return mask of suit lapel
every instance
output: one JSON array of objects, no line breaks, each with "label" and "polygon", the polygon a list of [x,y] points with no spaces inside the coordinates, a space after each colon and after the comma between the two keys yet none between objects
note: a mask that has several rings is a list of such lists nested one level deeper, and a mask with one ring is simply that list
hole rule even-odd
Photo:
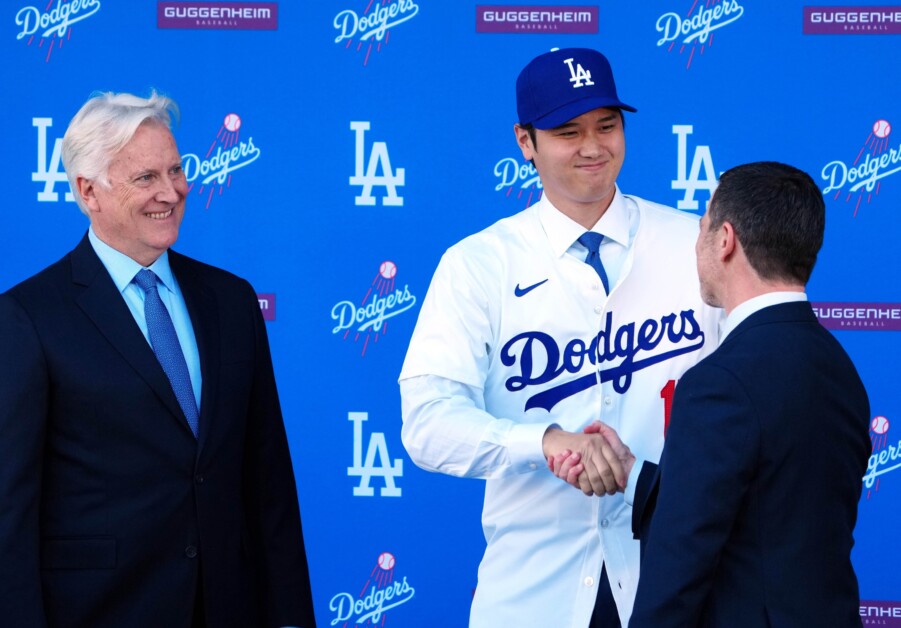
[{"label": "suit lapel", "polygon": [[185,416],[179,405],[169,382],[151,347],[141,332],[125,302],[86,236],[71,254],[73,283],[84,288],[76,297],[77,304],[94,323],[99,331],[120,354],[123,358],[152,389],[161,402],[178,421],[190,432]]},{"label": "suit lapel", "polygon": [[170,266],[180,286],[189,314],[197,343],[202,379],[198,442],[201,449],[205,442],[211,425],[218,384],[218,365],[220,361],[218,338],[220,334],[218,304],[215,293],[199,278],[196,264],[187,258],[170,250],[169,255]]}]

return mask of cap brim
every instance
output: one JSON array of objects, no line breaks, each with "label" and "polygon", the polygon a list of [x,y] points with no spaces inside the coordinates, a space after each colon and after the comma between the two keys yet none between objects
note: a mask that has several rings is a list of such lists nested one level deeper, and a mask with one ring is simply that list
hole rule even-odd
[{"label": "cap brim", "polygon": [[565,105],[531,122],[536,129],[546,130],[560,126],[581,115],[598,108],[613,108],[636,112],[635,108],[616,99],[595,97],[582,99]]}]

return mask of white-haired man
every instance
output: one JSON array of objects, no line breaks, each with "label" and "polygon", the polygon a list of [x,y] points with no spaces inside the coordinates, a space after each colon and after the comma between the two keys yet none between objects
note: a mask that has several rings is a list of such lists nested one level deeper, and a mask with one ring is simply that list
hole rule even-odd
[{"label": "white-haired man", "polygon": [[59,261],[0,296],[0,570],[0,616],[4,625],[57,628],[246,627],[315,626],[294,476],[264,326],[254,289],[241,278],[170,251],[184,215],[187,184],[169,122],[176,104],[154,93],[147,100],[127,94],[102,94],[91,98],[72,119],[63,141],[63,160],[77,203],[90,220],[90,229],[78,246]]}]

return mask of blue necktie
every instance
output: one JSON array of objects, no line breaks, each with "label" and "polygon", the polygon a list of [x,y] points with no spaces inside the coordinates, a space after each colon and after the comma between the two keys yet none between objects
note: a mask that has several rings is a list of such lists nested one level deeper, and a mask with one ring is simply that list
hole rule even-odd
[{"label": "blue necktie", "polygon": [[133,281],[145,291],[144,310],[151,345],[156,356],[168,378],[177,399],[187,419],[189,425],[196,438],[198,431],[198,410],[186,361],[170,316],[159,295],[157,287],[157,277],[151,270],[143,269],[136,274]]},{"label": "blue necktie", "polygon": [[603,284],[606,293],[609,294],[609,281],[599,255],[599,248],[604,236],[600,234],[589,231],[578,238],[578,242],[588,249],[588,254],[584,262],[591,266],[598,274]]}]

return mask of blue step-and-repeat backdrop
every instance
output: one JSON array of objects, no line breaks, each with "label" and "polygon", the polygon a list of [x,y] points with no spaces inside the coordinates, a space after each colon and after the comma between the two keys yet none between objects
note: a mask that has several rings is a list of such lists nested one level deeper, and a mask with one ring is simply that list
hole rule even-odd
[{"label": "blue step-and-repeat backdrop", "polygon": [[858,572],[864,625],[901,625],[901,401],[899,397],[901,322],[901,6],[861,3],[821,6],[790,0],[670,0],[486,5],[454,0],[353,0],[257,2],[194,2],[151,0],[5,0],[0,11],[0,64],[3,183],[8,195],[0,238],[0,291],[40,270],[74,247],[88,226],[72,199],[60,162],[60,139],[74,113],[94,90],[146,93],[153,87],[178,101],[183,117],[175,132],[191,188],[178,251],[246,276],[258,290],[268,327],[298,483],[318,621],[322,626],[465,626],[484,542],[479,528],[483,482],[430,474],[415,467],[403,449],[397,377],[424,294],[440,256],[449,245],[540,198],[542,186],[513,141],[515,75],[529,59],[554,47],[593,46],[611,58],[621,96],[640,111],[626,116],[628,153],[620,181],[622,190],[690,212],[702,213],[720,172],[742,162],[779,159],[805,169],[820,183],[828,207],[826,242],[808,291],[820,317],[849,351],[871,396],[873,453],[862,493],[853,559]]}]

